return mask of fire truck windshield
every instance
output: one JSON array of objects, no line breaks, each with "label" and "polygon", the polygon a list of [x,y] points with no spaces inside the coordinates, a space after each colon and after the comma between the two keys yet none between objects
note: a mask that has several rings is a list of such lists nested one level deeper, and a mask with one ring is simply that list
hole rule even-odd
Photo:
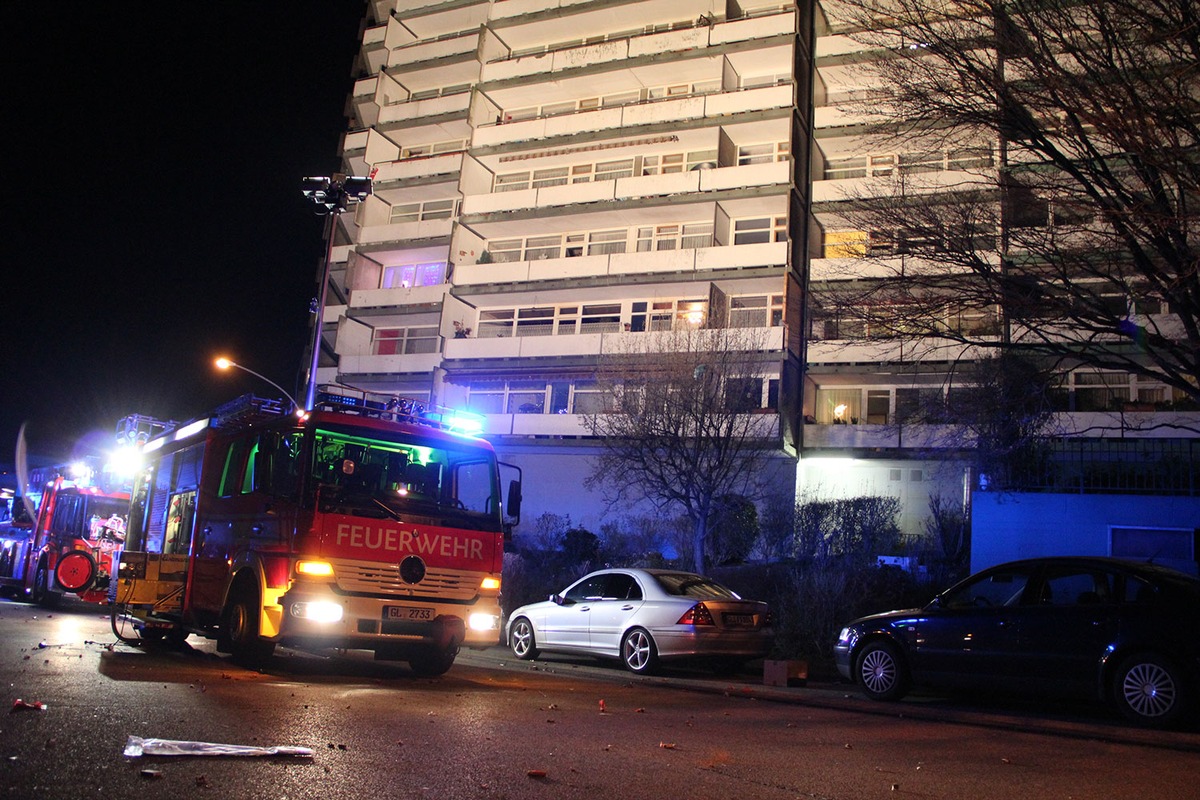
[{"label": "fire truck windshield", "polygon": [[494,457],[490,451],[441,441],[423,440],[397,442],[327,429],[317,429],[315,433],[312,450],[312,485],[318,507],[323,512],[351,513],[360,516],[401,518],[405,515],[454,517],[458,524],[474,528],[500,526],[499,484]]}]

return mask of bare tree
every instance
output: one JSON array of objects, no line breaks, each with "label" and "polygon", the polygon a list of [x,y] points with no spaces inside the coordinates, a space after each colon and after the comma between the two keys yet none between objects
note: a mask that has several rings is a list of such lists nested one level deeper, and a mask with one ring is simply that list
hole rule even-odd
[{"label": "bare tree", "polygon": [[[1200,7],[1190,0],[886,0],[839,0],[825,4],[831,26],[863,45],[870,56],[856,68],[872,89],[840,105],[868,123],[869,137],[894,143],[899,156],[889,176],[877,171],[875,184],[832,209],[849,228],[864,232],[844,253],[869,262],[876,281],[828,283],[812,307],[818,328],[845,328],[914,350],[937,348],[971,355],[992,350],[1015,352],[1060,369],[1086,368],[1126,372],[1169,387],[1173,397],[1200,402],[1200,150]],[[939,152],[940,163],[931,166],[930,152]]]},{"label": "bare tree", "polygon": [[691,526],[691,557],[696,570],[706,570],[705,546],[719,497],[727,495],[757,496],[762,469],[771,453],[780,451],[776,415],[761,413],[763,376],[772,372],[766,360],[772,358],[753,332],[741,329],[689,329],[627,336],[622,349],[605,357],[598,370],[598,381],[605,396],[605,411],[588,417],[591,431],[604,445],[588,485],[601,491],[610,502],[646,499],[665,511],[672,509],[685,515]]}]

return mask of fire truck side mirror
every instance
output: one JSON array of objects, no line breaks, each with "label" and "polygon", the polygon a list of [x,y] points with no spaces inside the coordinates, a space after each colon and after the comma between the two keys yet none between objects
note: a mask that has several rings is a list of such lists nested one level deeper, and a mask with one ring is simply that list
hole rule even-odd
[{"label": "fire truck side mirror", "polygon": [[514,480],[509,483],[505,511],[506,516],[515,520],[514,525],[519,523],[522,497],[521,490],[521,484],[519,480]]}]

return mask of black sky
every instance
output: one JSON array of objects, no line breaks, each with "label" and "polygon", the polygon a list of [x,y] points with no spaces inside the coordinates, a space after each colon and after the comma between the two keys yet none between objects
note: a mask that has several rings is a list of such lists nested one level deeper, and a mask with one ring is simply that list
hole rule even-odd
[{"label": "black sky", "polygon": [[98,444],[108,447],[116,421],[130,412],[184,420],[241,393],[279,394],[249,375],[217,373],[212,358],[223,353],[292,390],[302,369],[309,305],[321,256],[322,223],[299,192],[301,177],[333,173],[364,4],[361,0],[295,0],[288,2],[139,3],[130,1],[99,3],[0,2],[0,91],[3,97],[4,222],[0,410],[0,464],[11,464],[18,427],[25,421],[31,453],[44,460],[66,459]]}]

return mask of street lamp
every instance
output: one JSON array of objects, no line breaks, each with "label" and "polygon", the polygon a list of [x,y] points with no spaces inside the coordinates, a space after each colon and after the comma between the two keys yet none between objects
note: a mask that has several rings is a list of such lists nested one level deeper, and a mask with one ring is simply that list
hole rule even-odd
[{"label": "street lamp", "polygon": [[301,414],[300,406],[293,397],[289,393],[276,383],[265,376],[251,369],[224,357],[220,357],[215,360],[215,364],[219,369],[226,370],[230,368],[235,368],[248,373],[266,382],[282,393],[291,404],[291,410]]},{"label": "street lamp", "polygon": [[318,275],[318,296],[314,299],[310,310],[312,314],[312,334],[309,345],[305,409],[312,410],[315,404],[316,386],[322,336],[323,320],[330,274],[336,222],[337,217],[351,206],[364,200],[372,194],[372,177],[351,177],[336,173],[331,177],[307,177],[302,180],[302,191],[305,197],[315,204],[317,213],[328,217],[325,228],[326,253]]}]

